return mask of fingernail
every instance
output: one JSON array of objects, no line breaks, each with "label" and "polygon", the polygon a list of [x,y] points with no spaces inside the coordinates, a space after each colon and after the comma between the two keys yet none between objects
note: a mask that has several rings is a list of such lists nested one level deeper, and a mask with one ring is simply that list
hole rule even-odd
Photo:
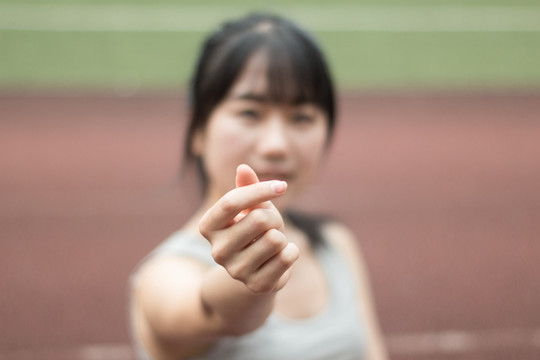
[{"label": "fingernail", "polygon": [[280,194],[285,192],[287,188],[287,183],[284,181],[276,181],[271,184],[271,188],[276,194]]}]

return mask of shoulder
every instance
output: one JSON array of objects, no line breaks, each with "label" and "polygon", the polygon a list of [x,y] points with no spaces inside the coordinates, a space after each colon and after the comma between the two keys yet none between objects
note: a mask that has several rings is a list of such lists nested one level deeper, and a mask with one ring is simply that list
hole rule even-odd
[{"label": "shoulder", "polygon": [[132,279],[131,294],[131,312],[132,330],[134,337],[145,351],[159,358],[166,358],[173,354],[178,358],[199,353],[206,348],[193,345],[189,345],[179,340],[191,338],[190,328],[183,325],[187,323],[198,324],[202,318],[201,305],[198,294],[203,275],[210,267],[202,261],[192,257],[180,256],[167,252],[151,256],[144,261],[137,270]]},{"label": "shoulder", "polygon": [[360,256],[360,249],[358,241],[356,237],[350,228],[344,224],[338,221],[334,220],[330,220],[325,222],[321,228],[323,235],[328,242],[342,253],[348,256],[352,256],[355,258]]},{"label": "shoulder", "polygon": [[324,237],[329,244],[335,248],[346,261],[358,283],[360,288],[363,288],[368,281],[368,272],[360,245],[359,241],[350,228],[341,222],[334,220],[330,220],[325,222],[321,230]]},{"label": "shoulder", "polygon": [[158,330],[162,329],[165,334],[168,328],[174,328],[174,323],[168,323],[167,319],[174,318],[169,315],[179,308],[178,304],[195,303],[197,299],[192,295],[197,293],[201,279],[208,266],[201,261],[193,258],[166,254],[150,258],[141,265],[134,277],[132,284],[132,296],[140,311],[144,313],[146,318]]},{"label": "shoulder", "polygon": [[211,254],[211,244],[199,234],[185,229],[182,229],[175,232],[154,248],[141,262],[136,268],[136,272],[140,272],[144,267],[152,267],[156,264],[166,263],[177,263],[186,261],[190,263],[194,260],[207,266],[215,266],[216,264]]},{"label": "shoulder", "polygon": [[323,230],[328,242],[332,245],[342,254],[353,271],[356,281],[358,305],[361,314],[361,318],[365,323],[367,328],[368,344],[369,344],[366,359],[379,359],[383,360],[388,358],[386,352],[381,331],[379,327],[375,306],[370,283],[370,277],[358,241],[351,230],[342,223],[336,221],[332,221],[325,224]]},{"label": "shoulder", "polygon": [[135,297],[148,309],[160,310],[162,300],[177,296],[179,297],[188,289],[196,288],[198,280],[211,264],[210,260],[211,256],[208,249],[208,243],[203,239],[199,239],[196,235],[184,230],[180,230],[172,234],[147,255],[137,267],[132,278]]},{"label": "shoulder", "polygon": [[169,327],[173,328],[174,324],[167,322],[174,316],[169,316],[176,309],[182,309],[176,306],[180,303],[195,303],[197,299],[192,295],[197,293],[200,282],[203,275],[211,265],[208,259],[211,255],[207,254],[205,241],[200,239],[195,235],[182,229],[172,234],[145,257],[137,267],[132,275],[131,282],[131,295],[137,310],[144,314],[149,323],[157,329],[166,332]]}]

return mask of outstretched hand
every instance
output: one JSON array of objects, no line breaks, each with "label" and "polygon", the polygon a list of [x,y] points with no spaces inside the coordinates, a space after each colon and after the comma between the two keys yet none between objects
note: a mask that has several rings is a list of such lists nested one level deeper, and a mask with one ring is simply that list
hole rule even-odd
[{"label": "outstretched hand", "polygon": [[223,195],[205,214],[198,225],[201,233],[212,244],[212,254],[216,262],[224,267],[231,277],[244,283],[250,291],[257,294],[277,291],[285,285],[290,275],[290,268],[299,256],[299,251],[296,245],[288,242],[283,232],[284,228],[283,220],[279,212],[270,201],[284,194],[288,185],[283,181],[276,180],[260,182],[253,170],[248,165],[241,165],[237,168],[236,179],[236,188]]}]

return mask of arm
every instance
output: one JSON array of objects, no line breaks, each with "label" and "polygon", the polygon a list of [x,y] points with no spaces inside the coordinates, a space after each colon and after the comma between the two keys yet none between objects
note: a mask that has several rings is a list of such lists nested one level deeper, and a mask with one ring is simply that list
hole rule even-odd
[{"label": "arm", "polygon": [[288,243],[282,231],[283,222],[279,213],[270,200],[284,193],[287,185],[278,181],[260,183],[249,167],[239,167],[237,178],[237,188],[229,192],[210,208],[202,218],[199,225],[201,233],[211,242],[213,258],[223,267],[208,268],[193,260],[172,257],[156,259],[142,268],[135,294],[135,308],[136,330],[146,346],[157,358],[183,357],[201,352],[222,336],[244,334],[260,326],[272,310],[275,295],[287,282],[291,266],[298,257],[298,249],[295,245]]},{"label": "arm", "polygon": [[363,321],[365,321],[368,334],[367,342],[368,346],[366,360],[384,360],[388,359],[378,321],[369,283],[369,275],[354,235],[343,225],[334,222],[325,226],[324,231],[327,237],[342,254],[346,259],[354,273],[356,281],[356,287],[358,291],[358,304]]}]

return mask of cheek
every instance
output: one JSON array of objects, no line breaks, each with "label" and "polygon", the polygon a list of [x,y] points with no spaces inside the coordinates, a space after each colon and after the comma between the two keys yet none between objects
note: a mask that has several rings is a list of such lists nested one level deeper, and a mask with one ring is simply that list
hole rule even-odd
[{"label": "cheek", "polygon": [[249,145],[250,140],[248,134],[236,121],[232,121],[232,119],[221,119],[212,123],[211,123],[208,129],[206,142],[207,146],[207,152],[214,154],[212,156],[235,157],[244,152]]},{"label": "cheek", "polygon": [[204,160],[205,166],[211,182],[225,182],[234,184],[236,167],[241,163],[246,162],[246,156],[249,152],[250,140],[246,133],[242,131],[236,123],[225,118],[220,118],[210,122],[206,130],[202,155]]},{"label": "cheek", "polygon": [[325,154],[326,148],[326,132],[321,130],[309,134],[309,135],[298,136],[295,145],[296,162],[297,166],[296,170],[296,180],[294,184],[291,184],[291,195],[294,194],[300,193],[316,179],[320,166],[322,160]]},{"label": "cheek", "polygon": [[298,150],[302,159],[302,163],[304,163],[307,171],[311,170],[315,171],[323,156],[326,149],[326,139],[327,135],[324,127],[320,129],[316,129],[307,136],[299,137],[299,139],[303,139],[298,143]]}]

